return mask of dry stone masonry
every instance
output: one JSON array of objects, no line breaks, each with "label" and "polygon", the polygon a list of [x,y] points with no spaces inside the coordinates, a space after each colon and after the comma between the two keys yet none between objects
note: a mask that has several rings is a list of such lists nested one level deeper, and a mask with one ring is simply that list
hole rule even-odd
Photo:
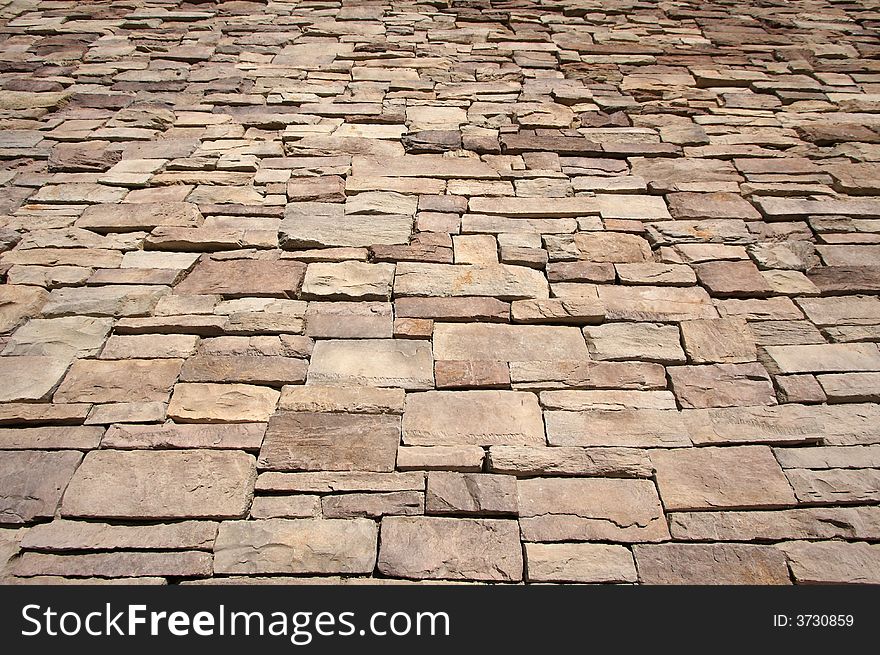
[{"label": "dry stone masonry", "polygon": [[880,583],[880,12],[873,1],[736,2],[588,0],[135,0],[122,2],[0,0],[0,583],[129,582],[152,584],[406,582],[673,584]]}]

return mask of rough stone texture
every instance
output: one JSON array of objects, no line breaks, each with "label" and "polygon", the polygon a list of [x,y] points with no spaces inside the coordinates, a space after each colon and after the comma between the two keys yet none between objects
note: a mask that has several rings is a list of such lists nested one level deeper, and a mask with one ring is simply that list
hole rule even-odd
[{"label": "rough stone texture", "polygon": [[168,409],[168,417],[183,422],[265,422],[274,412],[280,393],[267,387],[239,384],[209,384],[181,383],[176,385]]},{"label": "rough stone texture", "polygon": [[427,480],[426,500],[425,509],[427,514],[455,514],[487,516],[517,514],[516,479],[512,476],[485,474],[445,472],[429,472]]},{"label": "rough stone texture", "polygon": [[25,553],[15,567],[15,574],[24,577],[40,576],[40,575],[81,577],[114,578],[161,576],[186,577],[209,577],[212,572],[212,557],[209,553],[184,551],[172,553],[126,552],[94,553],[70,555],[62,555],[35,553]]},{"label": "rough stone texture", "polygon": [[402,387],[406,389],[428,389],[433,387],[433,369],[430,345],[421,341],[389,340],[339,340],[323,341],[316,344],[312,357],[308,375],[308,385],[358,385],[380,387]]},{"label": "rough stone texture", "polygon": [[641,582],[647,584],[684,584],[697,585],[712,584],[743,585],[786,585],[790,583],[786,559],[783,552],[771,546],[732,544],[658,544],[634,546],[634,552]]},{"label": "rough stone texture", "polygon": [[533,393],[506,391],[438,391],[408,395],[403,420],[403,443],[409,445],[544,445],[544,427],[537,398]]},{"label": "rough stone texture", "polygon": [[389,264],[369,264],[358,262],[341,262],[337,263],[311,263],[306,271],[301,294],[305,298],[370,300],[390,298],[392,281],[394,277],[394,266]]},{"label": "rough stone texture", "polygon": [[588,358],[586,346],[577,328],[570,327],[482,324],[452,324],[438,323],[434,329],[434,357],[438,360],[482,360],[507,362],[538,361],[544,362],[571,359]]},{"label": "rough stone texture", "polygon": [[548,297],[547,283],[543,275],[538,272],[528,268],[504,264],[486,265],[463,265],[453,266],[441,264],[403,263],[397,266],[394,284],[394,292],[396,296],[489,296],[504,300],[510,300]]},{"label": "rough stone texture", "polygon": [[597,478],[535,478],[519,481],[517,485],[521,528],[525,540],[545,542],[602,540],[623,542],[660,541],[668,539],[668,530],[655,486],[652,481]]},{"label": "rough stone texture", "polygon": [[104,450],[89,452],[68,486],[62,506],[63,517],[104,518],[233,518],[243,516],[249,507],[255,476],[254,457],[241,452],[193,450],[171,451],[121,451]]},{"label": "rough stone texture", "polygon": [[0,377],[5,381],[0,391],[0,402],[33,401],[42,400],[48,398],[67,371],[70,363],[68,359],[57,359],[51,356],[22,356],[18,357],[0,357]]},{"label": "rough stone texture", "polygon": [[112,327],[112,320],[77,316],[52,319],[33,319],[18,329],[11,337],[2,354],[18,356],[48,356],[60,359],[79,356],[84,357],[96,355],[100,349]]},{"label": "rough stone texture", "polygon": [[19,285],[5,284],[0,287],[0,333],[4,333],[12,330],[26,318],[38,314],[50,296],[45,290],[38,287]]},{"label": "rough stone texture", "polygon": [[49,523],[35,526],[26,533],[22,540],[22,546],[27,549],[54,552],[90,550],[94,551],[126,549],[155,550],[210,550],[213,546],[218,524],[210,521],[190,521],[142,526],[127,526],[93,522],[73,521],[65,519],[57,519]]},{"label": "rough stone texture", "polygon": [[773,405],[777,403],[770,377],[764,367],[757,363],[746,364],[717,364],[694,366],[669,367],[667,370],[673,391],[682,408],[730,407],[767,405]]},{"label": "rough stone texture", "polygon": [[206,260],[199,263],[183,281],[175,287],[175,293],[187,295],[214,294],[232,297],[253,296],[265,296],[284,297],[296,293],[302,283],[306,269],[304,265],[298,262],[282,260],[275,261],[240,259],[239,260],[217,261]]},{"label": "rough stone texture", "polygon": [[515,521],[492,519],[461,519],[430,517],[387,517],[382,520],[381,541],[377,566],[382,573],[395,577],[422,579],[465,579],[510,582],[520,581],[523,576],[523,562],[518,528]]},{"label": "rough stone texture", "polygon": [[330,414],[282,411],[277,413],[270,419],[259,457],[259,465],[261,469],[314,471],[343,470],[354,470],[388,472],[394,471],[396,453],[400,438],[400,420],[397,416],[357,414]]},{"label": "rough stone texture", "polygon": [[[0,512],[0,581],[25,584],[168,583],[400,584],[420,580],[533,583],[856,582],[874,579],[880,530],[880,117],[876,2],[715,3],[593,1],[275,2],[177,0],[82,3],[17,0],[0,9]],[[213,567],[213,534],[231,535]]]},{"label": "rough stone texture", "polygon": [[304,386],[293,385],[283,387],[278,409],[301,412],[340,412],[356,414],[402,414],[404,410],[405,392],[401,389],[374,388],[353,386],[347,387],[308,385]]},{"label": "rough stone texture", "polygon": [[31,522],[35,519],[44,518],[53,516],[70,479],[82,459],[82,453],[75,451],[60,451],[54,452],[21,450],[3,453],[0,463],[0,522],[7,524],[19,524]]},{"label": "rough stone texture", "polygon": [[812,542],[796,541],[780,545],[780,549],[785,553],[794,579],[799,583],[868,584],[880,584],[880,566],[880,546],[863,542],[850,543],[837,541],[827,542]]},{"label": "rough stone texture", "polygon": [[795,505],[794,495],[770,449],[762,446],[744,446],[736,448],[709,448],[653,451],[651,455],[663,504],[667,511],[724,508],[769,508]]},{"label": "rough stone texture", "polygon": [[75,362],[54,394],[55,402],[71,403],[82,402],[133,402],[166,401],[179,374],[182,362],[174,359],[162,360],[132,360],[113,361],[79,360]]},{"label": "rough stone texture", "polygon": [[631,552],[623,546],[602,544],[530,544],[525,545],[527,579],[531,582],[581,583],[632,583],[637,581],[637,575]]},{"label": "rough stone texture", "polygon": [[640,359],[662,363],[682,363],[686,360],[680,344],[680,335],[677,326],[648,323],[613,323],[605,325],[587,328],[583,330],[591,358],[597,360],[623,360]]},{"label": "rough stone texture", "polygon": [[341,520],[335,519],[271,519],[259,521],[234,521],[222,523],[214,547],[214,571],[223,574],[308,573],[340,573],[351,574],[371,572],[376,562],[377,527],[374,522],[366,519]]}]

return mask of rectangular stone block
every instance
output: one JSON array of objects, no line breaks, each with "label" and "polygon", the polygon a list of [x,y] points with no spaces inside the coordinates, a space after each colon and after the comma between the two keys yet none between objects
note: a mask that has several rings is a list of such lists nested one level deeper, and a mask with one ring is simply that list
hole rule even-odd
[{"label": "rectangular stone block", "polygon": [[212,573],[212,558],[210,554],[201,552],[182,551],[169,553],[155,552],[115,552],[60,555],[40,553],[25,553],[15,567],[16,575],[25,577],[47,575],[78,577],[117,578],[158,576],[181,577],[209,577]]},{"label": "rectangular stone block", "polygon": [[50,452],[34,450],[6,451],[0,458],[0,523],[7,524],[29,523],[35,519],[52,517],[71,478],[82,459],[82,453],[72,450]]},{"label": "rectangular stone block", "polygon": [[266,387],[240,384],[180,383],[175,386],[168,410],[168,417],[181,422],[221,423],[226,422],[266,422],[274,412],[281,392]]},{"label": "rectangular stone block", "polygon": [[385,415],[297,412],[281,411],[271,417],[261,450],[258,462],[261,469],[315,471],[351,470],[390,472],[394,470],[397,449],[400,439],[400,420],[397,416]]},{"label": "rectangular stone block", "polygon": [[545,416],[548,443],[553,446],[592,446],[663,447],[690,446],[691,442],[680,412],[672,410],[634,409],[606,410],[589,409],[582,411],[546,411]]},{"label": "rectangular stone block", "polygon": [[632,554],[629,549],[623,546],[606,544],[544,544],[530,543],[525,545],[525,555],[528,582],[561,583],[632,583],[637,581],[637,574]]},{"label": "rectangular stone block", "polygon": [[635,545],[634,552],[638,567],[640,581],[644,584],[687,584],[696,585],[713,584],[736,585],[791,585],[785,556],[781,551],[771,546],[736,544],[658,544],[654,545]]},{"label": "rectangular stone block", "polygon": [[668,529],[654,482],[647,480],[630,480],[606,478],[535,478],[517,481],[522,538],[527,541],[546,542],[599,540],[621,542],[661,541],[669,538]]},{"label": "rectangular stone block", "polygon": [[320,341],[315,345],[308,374],[308,385],[321,385],[342,386],[357,385],[379,387],[401,387],[405,389],[426,389],[434,387],[433,364],[430,343],[416,340],[338,340]]},{"label": "rectangular stone block", "polygon": [[444,297],[467,296],[488,296],[503,300],[510,300],[540,298],[548,298],[549,294],[547,282],[542,273],[530,268],[505,264],[493,264],[477,265],[473,264],[455,265],[408,262],[401,262],[397,267],[394,283],[394,296],[433,296]]},{"label": "rectangular stone block", "polygon": [[481,390],[477,391],[433,391],[408,395],[403,420],[403,443],[407,445],[541,445],[545,443],[543,422],[536,395],[527,392]]},{"label": "rectangular stone block", "polygon": [[505,446],[501,445],[489,447],[488,467],[489,471],[525,477],[540,476],[573,476],[596,477],[647,478],[653,476],[654,468],[646,451],[629,448],[603,448]]},{"label": "rectangular stone block", "polygon": [[713,447],[673,450],[657,450],[650,454],[657,471],[656,476],[664,506],[668,510],[744,509],[749,508],[762,509],[792,506],[796,503],[792,490],[770,449],[764,446],[743,446],[721,448]]},{"label": "rectangular stone block", "polygon": [[131,526],[84,521],[74,521],[63,519],[57,519],[52,522],[35,526],[27,532],[22,541],[24,549],[57,552],[90,550],[95,551],[124,549],[141,550],[211,550],[219,524],[211,521],[185,521],[163,524]]},{"label": "rectangular stone block", "polygon": [[340,520],[334,519],[269,519],[257,521],[230,521],[222,523],[215,543],[214,572],[221,574],[278,574],[282,573],[345,574],[367,574],[373,571],[376,559],[378,529],[374,522],[367,519]]},{"label": "rectangular stone block", "polygon": [[589,359],[584,339],[579,330],[573,327],[493,324],[485,323],[459,324],[436,323],[434,329],[433,347],[435,360],[484,360],[506,362],[520,361],[541,362],[566,360]]},{"label": "rectangular stone block", "polygon": [[516,478],[512,476],[494,474],[435,471],[428,474],[425,508],[427,514],[446,514],[480,516],[517,515],[517,499]]},{"label": "rectangular stone block", "polygon": [[266,429],[266,423],[210,424],[176,424],[169,422],[161,425],[111,425],[101,441],[102,447],[117,449],[153,449],[176,448],[185,449],[196,448],[258,450],[262,442]]},{"label": "rectangular stone block", "polygon": [[387,576],[416,579],[440,579],[515,582],[522,580],[523,564],[518,525],[515,521],[495,519],[466,519],[431,517],[387,517],[382,520],[380,551],[377,564],[380,571]]},{"label": "rectangular stone block", "polygon": [[172,388],[179,375],[183,361],[179,359],[155,360],[133,360],[76,360],[54,395],[55,402],[73,403],[78,402],[136,402],[167,401]]},{"label": "rectangular stone block", "polygon": [[838,343],[828,344],[777,346],[766,346],[766,352],[781,373],[808,373],[866,371],[880,371],[880,349],[873,343],[859,343],[849,344]]},{"label": "rectangular stone block", "polygon": [[124,451],[103,450],[90,452],[76,472],[65,494],[62,510],[63,517],[160,519],[165,518],[234,518],[244,516],[251,502],[256,475],[254,457],[242,452],[195,450],[165,451]]},{"label": "rectangular stone block", "polygon": [[204,295],[215,294],[230,297],[255,296],[264,296],[284,298],[293,296],[300,289],[307,267],[299,262],[288,260],[271,260],[237,259],[224,261],[202,260],[174,289],[175,294],[194,295]]},{"label": "rectangular stone block", "polygon": [[344,387],[340,386],[298,385],[282,387],[279,409],[298,412],[334,412],[356,414],[402,414],[404,410],[405,393],[404,389],[375,388],[356,386]]}]

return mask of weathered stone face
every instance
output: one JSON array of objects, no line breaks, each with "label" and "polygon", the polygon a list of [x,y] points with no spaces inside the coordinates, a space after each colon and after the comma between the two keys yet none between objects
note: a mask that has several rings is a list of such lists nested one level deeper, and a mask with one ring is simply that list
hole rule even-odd
[{"label": "weathered stone face", "polygon": [[521,530],[525,540],[544,542],[603,540],[624,542],[661,541],[668,537],[668,530],[654,483],[646,480],[631,480],[596,478],[536,478],[517,481]]},{"label": "weathered stone face", "polygon": [[89,452],[67,489],[61,511],[64,517],[99,518],[234,518],[244,516],[250,503],[256,476],[254,458],[242,452],[194,450],[170,451],[106,451]]},{"label": "weathered stone face", "polygon": [[304,265],[298,262],[282,260],[241,260],[217,261],[207,260],[200,262],[186,278],[175,287],[175,293],[185,295],[216,294],[230,297],[257,296],[287,297],[295,294],[301,285],[306,269]]},{"label": "weathered stone face", "polygon": [[785,556],[781,551],[771,546],[732,544],[658,544],[654,545],[638,545],[633,548],[638,565],[640,582],[647,584],[673,584],[786,585],[790,583]]},{"label": "weathered stone face", "polygon": [[376,560],[377,528],[374,522],[367,519],[340,520],[304,519],[271,519],[260,521],[230,521],[222,523],[215,544],[214,570],[226,574],[304,573],[322,574],[333,573],[364,574],[372,571]]},{"label": "weathered stone face", "polygon": [[168,417],[183,422],[265,422],[274,412],[280,393],[267,387],[239,384],[207,384],[181,383],[176,385],[168,409]]},{"label": "weathered stone face", "polygon": [[744,446],[736,448],[709,448],[656,451],[651,454],[652,461],[657,470],[658,487],[665,506],[668,510],[699,510],[730,508],[766,508],[790,506],[794,504],[794,495],[770,449],[762,446]]},{"label": "weathered stone face", "polygon": [[182,364],[181,360],[172,359],[158,360],[129,360],[111,361],[79,360],[74,363],[56,392],[54,398],[56,402],[133,402],[166,401],[179,374]]},{"label": "weathered stone face", "polygon": [[433,387],[433,371],[431,350],[428,344],[420,341],[388,340],[334,340],[318,342],[315,347],[308,374],[308,384],[349,386],[360,385],[382,387],[401,387],[405,389],[424,389]]},{"label": "weathered stone face", "polygon": [[311,471],[352,470],[390,472],[394,470],[397,447],[400,440],[400,419],[395,416],[376,414],[339,414],[283,411],[275,414],[270,420],[260,453],[259,464],[262,469]]},{"label": "weathered stone face", "polygon": [[410,394],[407,399],[403,422],[403,443],[409,445],[544,445],[544,428],[536,396],[532,393],[504,391],[438,391],[416,394]]},{"label": "weathered stone face", "polygon": [[523,564],[518,528],[515,521],[495,519],[458,519],[434,517],[387,517],[382,520],[381,543],[377,565],[380,571],[387,575],[416,579],[465,579],[510,582],[522,580]]},{"label": "weathered stone face", "polygon": [[6,452],[0,460],[0,523],[9,524],[19,524],[30,523],[35,519],[46,518],[53,516],[71,477],[82,459],[82,453],[70,450],[55,451],[23,450],[19,451]]}]

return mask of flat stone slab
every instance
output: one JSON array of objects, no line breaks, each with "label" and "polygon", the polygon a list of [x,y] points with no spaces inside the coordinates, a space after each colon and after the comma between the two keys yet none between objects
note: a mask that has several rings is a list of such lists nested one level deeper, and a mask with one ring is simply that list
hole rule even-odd
[{"label": "flat stone slab", "polygon": [[274,412],[281,393],[268,387],[240,384],[180,383],[175,386],[168,409],[168,417],[181,422],[204,422],[208,423],[237,422],[266,422]]},{"label": "flat stone slab", "polygon": [[805,373],[867,371],[880,371],[880,351],[875,344],[865,343],[866,344],[829,344],[774,346],[766,346],[766,352],[781,373]]},{"label": "flat stone slab", "polygon": [[794,579],[800,584],[819,583],[846,584],[880,584],[878,563],[880,563],[880,546],[863,542],[850,543],[837,541],[829,542],[812,542],[796,541],[779,545],[788,560]]},{"label": "flat stone slab", "polygon": [[138,316],[147,316],[161,298],[170,293],[170,288],[162,285],[120,285],[118,286],[88,287],[76,287],[57,289],[52,291],[42,311],[43,315],[50,316],[84,315],[121,317]]},{"label": "flat stone slab", "polygon": [[656,476],[664,507],[668,510],[693,510],[788,507],[795,504],[795,498],[791,488],[770,449],[762,445],[721,448],[711,447],[695,449],[659,450],[651,452],[651,459],[657,471]]},{"label": "flat stone slab", "polygon": [[64,517],[161,519],[166,518],[234,518],[244,516],[250,505],[256,473],[254,457],[242,452],[195,450],[165,451],[122,451],[103,450],[90,452],[76,472],[65,494],[61,512]]},{"label": "flat stone slab", "polygon": [[390,472],[394,470],[397,448],[400,441],[400,419],[396,416],[380,414],[360,414],[297,412],[281,411],[272,416],[260,452],[258,463],[261,469],[288,471],[356,471]]},{"label": "flat stone slab", "polygon": [[467,296],[489,296],[504,300],[547,298],[549,294],[546,280],[540,272],[525,267],[502,264],[474,265],[455,265],[401,262],[397,267],[394,283],[394,296],[432,296],[444,297]]},{"label": "flat stone slab", "polygon": [[537,362],[580,359],[589,359],[584,339],[577,328],[557,326],[510,325],[486,323],[460,324],[454,323],[437,323],[434,328],[433,346],[435,360],[482,360],[508,362],[519,361]]},{"label": "flat stone slab", "polygon": [[583,329],[591,360],[644,360],[670,364],[686,362],[685,355],[681,347],[681,339],[678,326],[649,323],[611,323],[603,325],[588,327]]},{"label": "flat stone slab", "polygon": [[588,446],[671,447],[691,445],[687,427],[680,412],[673,410],[635,409],[588,409],[579,411],[546,411],[545,416],[548,443],[553,446]]},{"label": "flat stone slab", "polygon": [[4,333],[13,329],[26,318],[38,314],[50,295],[43,288],[21,285],[6,284],[0,286],[0,333]]},{"label": "flat stone slab", "polygon": [[[293,203],[287,206],[284,220],[280,223],[278,236],[281,247],[288,250],[304,248],[355,247],[378,245],[397,245],[409,243],[413,228],[413,216],[404,214],[388,214],[379,216],[364,214],[345,214],[342,204],[320,203]],[[330,204],[332,207],[313,207],[322,204]]]},{"label": "flat stone slab", "polygon": [[51,356],[24,356],[12,357],[2,356],[0,360],[0,377],[5,381],[0,390],[0,402],[35,401],[47,399],[67,372],[70,362],[66,359],[61,359]]},{"label": "flat stone slab", "polygon": [[518,527],[516,521],[496,519],[459,519],[435,517],[387,517],[382,519],[380,548],[377,565],[380,572],[388,576],[418,579],[459,579],[511,582],[523,580],[523,562]]},{"label": "flat stone slab", "polygon": [[777,399],[770,377],[763,365],[756,363],[744,363],[742,364],[717,364],[694,366],[676,366],[667,368],[673,391],[680,405],[685,408],[730,407],[768,405],[776,405]]},{"label": "flat stone slab", "polygon": [[386,300],[390,298],[392,282],[395,268],[393,264],[370,264],[354,261],[350,262],[328,263],[319,262],[310,264],[306,272],[302,290],[302,298],[319,299]]},{"label": "flat stone slab", "polygon": [[632,554],[626,547],[608,544],[569,543],[563,544],[544,544],[530,543],[525,545],[525,553],[527,577],[530,582],[558,583],[635,583],[638,578]]},{"label": "flat stone slab", "polygon": [[49,356],[61,359],[78,356],[85,357],[97,355],[113,325],[113,319],[72,316],[53,319],[32,319],[18,329],[12,336],[9,342],[2,352],[3,355],[26,356]]},{"label": "flat stone slab", "polygon": [[185,521],[161,524],[136,526],[116,525],[87,521],[75,521],[64,519],[57,519],[52,522],[35,526],[27,532],[22,541],[22,548],[42,551],[59,552],[91,550],[95,551],[125,549],[144,550],[211,550],[217,533],[218,524],[210,521]]},{"label": "flat stone slab", "polygon": [[266,429],[266,423],[206,424],[177,424],[169,422],[161,425],[130,425],[114,424],[108,428],[101,441],[102,447],[121,449],[196,448],[258,450],[263,439]]},{"label": "flat stone slab", "polygon": [[76,360],[53,396],[55,402],[137,402],[166,401],[181,371],[182,359],[131,359],[129,360]]},{"label": "flat stone slab", "polygon": [[603,540],[627,543],[646,541],[661,541],[668,538],[668,529],[656,488],[652,481],[603,478],[535,478],[517,481],[521,530],[525,541],[548,542]]},{"label": "flat stone slab", "polygon": [[34,450],[6,451],[0,459],[0,524],[19,524],[31,522],[35,519],[52,517],[73,474],[82,460],[82,453],[72,450],[50,452]]},{"label": "flat stone slab", "polygon": [[428,473],[425,506],[425,513],[482,516],[517,515],[517,501],[516,480],[513,476],[493,474],[436,471]]},{"label": "flat stone slab", "polygon": [[652,477],[654,470],[646,451],[632,448],[603,448],[509,446],[501,445],[489,447],[488,467],[490,471],[525,477],[544,475],[600,477]]},{"label": "flat stone slab", "polygon": [[873,539],[880,531],[880,507],[822,507],[784,510],[766,511],[677,512],[670,515],[670,528],[674,539],[701,541],[780,541],[788,539]]},{"label": "flat stone slab", "polygon": [[289,297],[296,293],[301,285],[307,268],[302,263],[288,260],[262,260],[240,259],[238,260],[217,261],[207,260],[201,261],[174,289],[175,294],[194,295],[205,295],[214,294],[232,297],[252,296]]},{"label": "flat stone slab", "polygon": [[257,521],[227,521],[222,523],[214,547],[214,572],[224,574],[328,573],[361,574],[371,573],[375,565],[378,529],[373,521],[366,519],[269,519]]},{"label": "flat stone slab", "polygon": [[638,566],[640,582],[647,584],[674,584],[783,585],[791,584],[786,559],[782,551],[770,546],[739,544],[648,544],[636,545],[633,549]]},{"label": "flat stone slab", "polygon": [[339,386],[359,385],[375,387],[401,387],[405,389],[426,389],[434,387],[433,362],[430,344],[422,341],[391,339],[376,340],[367,339],[363,340],[338,340],[320,341],[315,346],[308,373],[307,384]]},{"label": "flat stone slab", "polygon": [[403,443],[407,445],[541,445],[545,443],[543,422],[537,398],[534,394],[525,392],[484,390],[486,391],[432,391],[408,395],[403,420]]},{"label": "flat stone slab", "polygon": [[57,576],[108,578],[136,578],[158,576],[181,577],[209,577],[212,572],[212,558],[210,553],[182,551],[169,553],[153,552],[116,552],[61,555],[28,552],[24,554],[15,567],[16,575],[26,577],[46,575]]}]

